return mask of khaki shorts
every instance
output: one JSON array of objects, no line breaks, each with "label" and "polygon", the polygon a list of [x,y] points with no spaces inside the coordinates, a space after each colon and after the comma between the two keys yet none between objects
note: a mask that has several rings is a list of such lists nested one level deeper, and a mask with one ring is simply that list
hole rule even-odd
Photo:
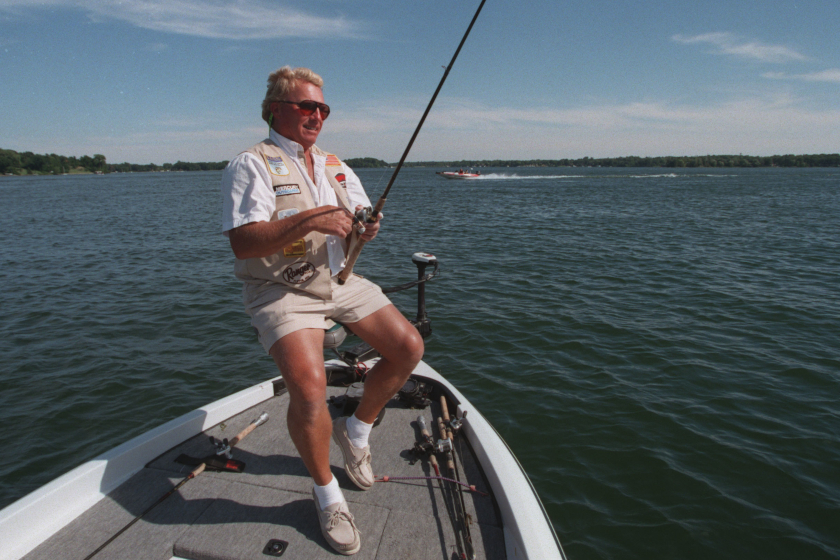
[{"label": "khaki shorts", "polygon": [[332,281],[333,300],[327,301],[306,292],[275,283],[256,285],[245,284],[243,291],[243,299],[247,313],[251,316],[251,323],[257,332],[259,340],[267,353],[274,343],[286,335],[301,329],[312,328],[328,330],[327,318],[344,324],[357,322],[391,303],[377,285],[357,275],[352,275],[344,285],[339,285],[333,276]]}]

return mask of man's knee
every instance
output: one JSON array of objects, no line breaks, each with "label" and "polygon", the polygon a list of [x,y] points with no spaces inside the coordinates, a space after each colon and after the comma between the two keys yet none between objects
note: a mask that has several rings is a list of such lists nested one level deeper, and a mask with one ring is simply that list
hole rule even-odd
[{"label": "man's knee", "polygon": [[289,407],[288,412],[290,419],[293,418],[299,422],[312,423],[321,415],[326,407],[326,389],[325,380],[318,382],[299,383],[287,384],[287,388],[289,392]]},{"label": "man's knee", "polygon": [[416,329],[412,327],[401,332],[399,337],[395,341],[395,351],[391,361],[397,361],[412,368],[418,364],[424,355],[424,342],[420,334]]},{"label": "man's knee", "polygon": [[291,386],[287,384],[289,391],[291,401],[304,406],[312,406],[318,404],[326,403],[326,387],[325,380],[319,382],[299,383]]}]

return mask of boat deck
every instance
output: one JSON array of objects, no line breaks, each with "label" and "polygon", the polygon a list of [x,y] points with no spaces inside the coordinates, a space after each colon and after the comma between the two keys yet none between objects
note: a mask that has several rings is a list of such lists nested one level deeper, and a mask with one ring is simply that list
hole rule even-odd
[{"label": "boat deck", "polygon": [[[232,438],[264,411],[269,413],[269,420],[241,441],[232,454],[247,465],[243,473],[205,471],[166,499],[96,555],[95,559],[228,560],[271,558],[262,551],[273,538],[289,543],[284,558],[314,559],[338,557],[321,535],[311,493],[312,482],[290,439],[285,424],[289,396],[281,389],[278,395],[214,427],[159,456],[105,498],[24,557],[28,559],[83,559],[168,492],[194,468],[174,462],[181,453],[200,458],[214,453],[209,437]],[[332,442],[330,456],[332,468],[361,532],[362,547],[355,559],[453,559],[459,552],[449,508],[458,495],[450,490],[454,485],[433,480],[377,482],[370,491],[360,491],[345,475],[341,450]],[[413,477],[434,475],[427,460],[411,464],[409,451],[420,434],[416,419],[422,413],[436,441],[439,437],[433,421],[440,415],[440,405],[434,398],[432,406],[423,410],[410,409],[396,399],[390,402],[380,424],[371,433],[372,463],[376,476]],[[500,514],[493,497],[465,491],[463,497],[476,558],[505,559],[505,545]],[[462,481],[489,493],[489,487],[465,438],[456,436],[456,458]],[[328,396],[342,396],[346,389],[328,386]],[[332,417],[341,415],[341,408],[329,406]]]}]

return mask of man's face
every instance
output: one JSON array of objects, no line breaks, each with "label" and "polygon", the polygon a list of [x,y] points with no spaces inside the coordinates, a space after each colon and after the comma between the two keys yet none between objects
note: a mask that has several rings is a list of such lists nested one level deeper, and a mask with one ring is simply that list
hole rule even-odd
[{"label": "man's face", "polygon": [[[273,128],[283,136],[301,144],[305,149],[309,149],[316,141],[323,124],[323,116],[319,110],[308,116],[303,116],[296,106],[286,103],[274,103],[270,106],[275,117]],[[308,100],[324,103],[322,89],[306,81],[298,81],[291,89],[285,101],[298,102]]]}]

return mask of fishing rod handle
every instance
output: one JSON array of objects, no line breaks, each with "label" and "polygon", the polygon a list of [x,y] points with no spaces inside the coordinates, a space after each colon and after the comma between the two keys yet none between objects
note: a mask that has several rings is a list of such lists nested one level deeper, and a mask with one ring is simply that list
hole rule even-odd
[{"label": "fishing rod handle", "polygon": [[433,443],[433,439],[429,431],[424,417],[421,414],[417,419],[418,424],[420,428],[421,434],[425,441]]},{"label": "fishing rod handle", "polygon": [[438,427],[440,434],[441,439],[446,439],[447,437],[445,421],[444,421],[443,417],[438,417],[437,419]]},{"label": "fishing rod handle", "polygon": [[363,247],[367,242],[360,237],[358,237],[355,244],[352,246],[347,258],[344,269],[337,275],[337,281],[339,285],[344,285],[352,274],[353,268],[360,254]]},{"label": "fishing rod handle", "polygon": [[436,474],[437,477],[441,476],[440,471],[439,465],[436,458],[434,454],[432,454],[429,458],[430,463],[432,466]]},{"label": "fishing rod handle", "polygon": [[[454,472],[455,465],[454,464],[453,454],[451,450],[453,441],[451,431],[447,433],[446,425],[442,417],[438,417],[437,421],[442,441],[443,440],[448,440],[449,444],[449,450],[445,452],[446,462],[447,467],[450,471]],[[442,404],[444,401],[443,395],[441,398]],[[443,450],[439,448],[439,452],[443,452]]]},{"label": "fishing rod handle", "polygon": [[229,442],[229,446],[233,447],[239,443],[243,439],[248,435],[257,427],[267,421],[268,417],[267,413],[263,413],[258,419],[254,421],[250,424],[238,434]]},{"label": "fishing rod handle", "polygon": [[[355,264],[364,246],[367,242],[359,236],[355,240],[356,242],[351,247],[345,263],[345,267],[337,276],[337,281],[339,285],[344,285],[351,275]],[[371,214],[371,219],[369,223],[374,223],[379,220],[379,215],[387,200],[383,195],[378,201]]]},{"label": "fishing rod handle", "polygon": [[450,418],[446,396],[442,394],[440,397],[440,401],[442,412],[442,416],[445,421],[449,421]]}]

